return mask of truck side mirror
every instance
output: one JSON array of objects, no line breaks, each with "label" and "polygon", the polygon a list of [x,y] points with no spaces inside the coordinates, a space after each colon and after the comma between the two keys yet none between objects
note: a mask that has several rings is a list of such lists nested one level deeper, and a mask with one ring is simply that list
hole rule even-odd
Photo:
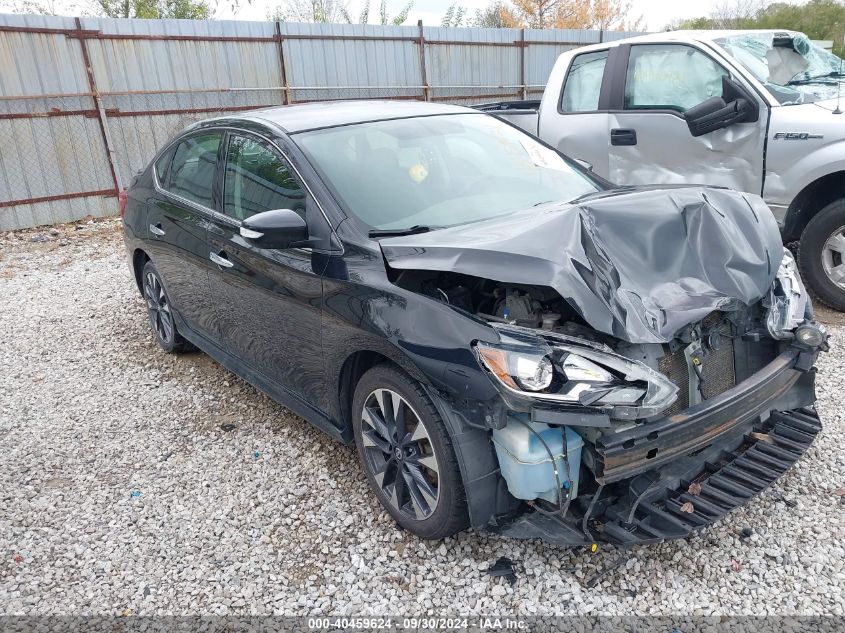
[{"label": "truck side mirror", "polygon": [[743,86],[724,75],[722,79],[723,89],[721,97],[713,97],[687,110],[684,114],[691,134],[696,137],[739,123],[750,122],[756,122],[759,118],[759,107],[756,99]]}]

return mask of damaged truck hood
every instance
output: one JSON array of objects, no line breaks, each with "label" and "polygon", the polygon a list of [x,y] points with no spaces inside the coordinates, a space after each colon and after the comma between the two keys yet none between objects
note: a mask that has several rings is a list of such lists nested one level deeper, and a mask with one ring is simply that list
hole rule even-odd
[{"label": "damaged truck hood", "polygon": [[662,186],[614,189],[565,204],[530,209],[472,224],[452,227],[420,234],[383,239],[379,243],[390,268],[454,272],[509,283],[552,287],[595,329],[633,343],[666,343],[688,325],[700,320],[715,309],[727,309],[738,301],[748,306],[767,294],[784,253],[778,229],[770,210],[759,197],[718,188]]}]

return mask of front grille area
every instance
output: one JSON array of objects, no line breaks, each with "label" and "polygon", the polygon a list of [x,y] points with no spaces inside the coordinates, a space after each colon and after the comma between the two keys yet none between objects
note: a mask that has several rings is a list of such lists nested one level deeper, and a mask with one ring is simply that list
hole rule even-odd
[{"label": "front grille area", "polygon": [[[704,344],[707,354],[702,365],[702,391],[705,400],[717,396],[736,385],[734,340],[728,322],[716,327],[721,335],[721,341],[717,348],[709,347],[706,335]],[[666,354],[658,362],[658,370],[679,387],[678,397],[671,407],[664,412],[668,417],[689,408],[689,374],[683,346],[672,353],[666,345]],[[705,331],[713,329],[719,320],[711,315],[704,321]]]}]

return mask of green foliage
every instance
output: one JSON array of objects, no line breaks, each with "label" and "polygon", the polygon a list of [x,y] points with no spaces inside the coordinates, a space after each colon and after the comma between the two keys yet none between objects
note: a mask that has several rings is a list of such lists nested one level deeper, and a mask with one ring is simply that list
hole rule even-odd
[{"label": "green foliage", "polygon": [[94,0],[94,12],[107,17],[128,18],[161,19],[165,18],[184,19],[211,19],[213,12],[212,7],[204,0]]},{"label": "green foliage", "polygon": [[[388,13],[386,4],[386,0],[382,0],[379,7],[380,19],[380,24],[385,25],[391,24],[394,25],[401,25],[405,23],[408,18],[409,13],[413,6],[415,0],[410,0],[396,16],[391,18]],[[370,0],[366,0],[360,13],[357,23],[362,24],[367,24],[369,19],[370,5]],[[351,24],[355,22],[346,8],[343,6],[340,10],[340,14],[344,22]]]},{"label": "green foliage", "polygon": [[446,27],[457,27],[462,26],[466,13],[467,9],[456,2],[453,2],[448,8],[441,21],[441,26]]}]

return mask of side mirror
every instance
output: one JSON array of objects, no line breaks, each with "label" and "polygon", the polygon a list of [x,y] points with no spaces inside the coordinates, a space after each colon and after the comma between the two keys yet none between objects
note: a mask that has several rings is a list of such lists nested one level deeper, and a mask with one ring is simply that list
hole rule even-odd
[{"label": "side mirror", "polygon": [[713,97],[687,110],[684,115],[691,134],[696,137],[743,122],[756,122],[759,118],[759,107],[755,98],[741,85],[724,75],[722,79],[723,89],[722,97]]},{"label": "side mirror", "polygon": [[263,212],[252,216],[242,222],[240,229],[240,235],[257,246],[268,249],[280,249],[292,247],[308,239],[308,231],[306,222],[298,213],[289,209],[280,209]]},{"label": "side mirror", "polygon": [[586,170],[590,172],[594,171],[593,170],[593,164],[583,159],[575,158],[573,160]]}]

